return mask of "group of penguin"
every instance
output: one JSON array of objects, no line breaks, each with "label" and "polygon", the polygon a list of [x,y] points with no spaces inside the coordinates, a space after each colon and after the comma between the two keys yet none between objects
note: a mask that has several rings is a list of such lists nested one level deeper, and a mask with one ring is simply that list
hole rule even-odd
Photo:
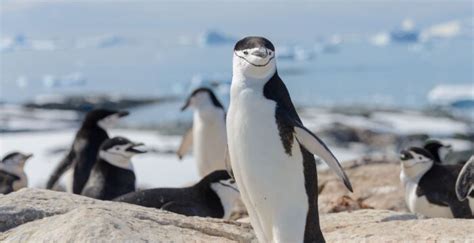
[{"label": "group of penguin", "polygon": [[[236,202],[241,201],[245,206],[259,242],[325,242],[319,221],[317,176],[315,155],[322,159],[342,180],[347,189],[352,191],[352,185],[337,159],[321,139],[304,126],[296,111],[288,91],[277,70],[274,45],[264,37],[245,37],[237,42],[233,51],[233,74],[230,92],[230,104],[227,114],[215,94],[209,88],[198,88],[191,93],[182,109],[193,108],[193,126],[184,136],[177,152],[180,159],[192,148],[201,180],[193,186],[182,188],[159,188],[136,191],[135,178],[131,157],[144,152],[139,144],[122,137],[109,138],[105,128],[129,113],[109,110],[95,110],[87,114],[81,127],[77,133],[70,150],[54,171],[47,184],[47,189],[52,189],[66,170],[73,170],[73,178],[70,190],[74,193],[104,200],[112,200],[162,209],[190,216],[228,218]],[[436,217],[457,217],[472,218],[474,209],[473,185],[474,179],[474,158],[463,165],[446,165],[442,163],[444,146],[437,146],[433,143],[423,148],[410,148],[401,152],[401,180],[405,188],[407,204],[410,210]],[[3,159],[0,170],[2,192],[7,193],[26,186],[26,176],[22,169],[25,162],[32,155],[13,153]]]},{"label": "group of penguin", "polygon": [[428,140],[423,147],[411,147],[400,152],[401,168],[400,179],[404,188],[405,192],[406,205],[411,212],[418,213],[430,217],[459,218],[474,218],[474,155],[468,159],[454,164],[449,164],[444,161],[449,152],[450,147],[437,140]]}]

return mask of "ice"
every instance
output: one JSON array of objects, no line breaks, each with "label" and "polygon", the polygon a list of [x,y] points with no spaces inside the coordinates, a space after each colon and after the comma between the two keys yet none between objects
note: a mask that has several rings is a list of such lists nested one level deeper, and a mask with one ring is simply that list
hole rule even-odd
[{"label": "ice", "polygon": [[198,41],[201,46],[213,46],[227,44],[231,44],[235,43],[236,39],[236,38],[230,36],[215,30],[210,30],[201,34]]},{"label": "ice", "polygon": [[78,86],[82,86],[86,84],[86,79],[82,73],[78,72],[74,72],[74,73],[67,74],[59,77],[51,75],[45,75],[43,78],[43,85],[48,88],[72,87]]},{"label": "ice", "polygon": [[390,44],[390,35],[386,32],[381,32],[376,34],[369,39],[370,43],[371,43],[376,46],[388,46],[386,45]]},{"label": "ice", "polygon": [[118,46],[127,43],[127,40],[124,38],[116,35],[110,34],[106,34],[102,35],[82,38],[81,38],[77,40],[76,41],[75,47],[80,49],[85,48],[106,48]]},{"label": "ice", "polygon": [[436,85],[428,94],[428,99],[431,103],[438,104],[451,104],[454,102],[464,100],[469,100],[474,101],[474,85],[472,84],[459,85],[449,84]]}]

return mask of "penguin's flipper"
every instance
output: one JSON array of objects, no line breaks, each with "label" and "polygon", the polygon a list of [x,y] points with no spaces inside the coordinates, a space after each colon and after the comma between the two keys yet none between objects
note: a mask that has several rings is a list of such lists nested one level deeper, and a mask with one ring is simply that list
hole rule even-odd
[{"label": "penguin's flipper", "polygon": [[184,155],[189,151],[193,142],[193,128],[191,127],[184,135],[178,150],[177,153],[179,159],[181,160]]},{"label": "penguin's flipper", "polygon": [[46,189],[52,189],[60,178],[69,168],[73,166],[76,152],[72,148],[71,150],[61,161],[55,169],[48,181],[46,187]]},{"label": "penguin's flipper", "polygon": [[466,162],[457,178],[455,191],[456,191],[457,198],[461,201],[465,200],[471,191],[474,190],[474,156],[470,156],[472,157]]},{"label": "penguin's flipper", "polygon": [[225,156],[224,160],[225,164],[225,168],[227,172],[234,181],[235,181],[235,179],[231,165],[230,157],[229,152],[228,146],[226,146]]},{"label": "penguin's flipper", "polygon": [[187,216],[206,216],[206,215],[198,204],[191,202],[184,202],[170,201],[162,206],[161,209],[167,211],[173,212],[179,214]]}]

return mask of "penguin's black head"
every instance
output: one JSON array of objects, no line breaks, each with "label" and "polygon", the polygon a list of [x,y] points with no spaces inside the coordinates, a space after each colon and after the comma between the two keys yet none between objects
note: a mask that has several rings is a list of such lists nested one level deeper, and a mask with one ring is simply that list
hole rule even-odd
[{"label": "penguin's black head", "polygon": [[181,111],[183,111],[190,106],[197,108],[199,108],[205,106],[212,105],[215,107],[223,109],[222,105],[215,95],[213,91],[208,88],[203,87],[195,89],[192,93],[191,93],[187,99],[185,104],[181,109]]},{"label": "penguin's black head", "polygon": [[242,75],[247,78],[260,79],[268,79],[276,72],[275,49],[274,45],[266,38],[262,37],[250,36],[252,37],[246,37],[238,41],[234,47],[233,70],[234,75]]},{"label": "penguin's black head", "polygon": [[90,111],[86,116],[83,123],[83,127],[99,126],[100,127],[104,129],[106,129],[114,125],[119,119],[128,115],[130,113],[127,111],[120,111],[104,109],[97,109]]},{"label": "penguin's black head", "polygon": [[424,145],[423,148],[430,152],[434,158],[434,162],[440,163],[442,159],[443,159],[447,156],[446,155],[453,151],[451,145],[444,144],[444,143],[439,140],[435,139],[430,139],[426,140]]},{"label": "penguin's black head", "polygon": [[234,190],[238,191],[237,186],[235,182],[231,177],[226,170],[217,170],[210,173],[202,179],[201,180],[198,184],[202,185],[203,186],[208,186],[217,183],[223,186],[226,186],[231,188]]},{"label": "penguin's black head", "polygon": [[100,148],[99,154],[99,158],[114,166],[119,167],[124,169],[133,170],[133,166],[131,164],[131,157],[137,154],[145,153],[146,151],[140,148],[144,143],[136,143],[131,141],[126,138],[122,137],[115,137],[105,140]]},{"label": "penguin's black head", "polygon": [[20,152],[11,152],[4,156],[1,162],[5,165],[8,166],[19,166],[23,168],[25,164],[25,163],[29,158],[33,157],[33,154],[24,154]]},{"label": "penguin's black head", "polygon": [[431,153],[426,150],[422,148],[416,147],[411,147],[406,150],[400,151],[400,158],[402,166],[402,170],[407,174],[411,176],[415,176],[420,173],[424,173],[432,167],[434,162],[434,158]]}]

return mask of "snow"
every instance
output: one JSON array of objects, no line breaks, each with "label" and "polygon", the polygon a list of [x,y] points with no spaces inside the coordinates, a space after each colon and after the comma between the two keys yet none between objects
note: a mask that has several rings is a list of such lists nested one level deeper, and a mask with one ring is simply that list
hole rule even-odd
[{"label": "snow", "polygon": [[393,132],[403,135],[418,134],[426,134],[432,136],[448,137],[454,134],[467,134],[469,131],[469,126],[465,123],[444,117],[439,117],[429,116],[416,112],[397,113],[393,112],[376,112],[371,115],[372,120],[385,125],[392,129]]},{"label": "snow", "polygon": [[[52,152],[59,149],[67,149],[71,144],[76,131],[72,129],[57,131],[48,131],[32,133],[2,134],[0,141],[0,154],[3,155],[11,151],[21,151],[35,154],[27,163],[25,169],[29,179],[29,186],[34,187],[44,187],[45,184],[56,165],[62,158],[65,152],[56,153]],[[142,187],[162,187],[181,186],[189,183],[198,180],[198,175],[193,162],[192,156],[187,156],[180,162],[175,154],[166,154],[146,153],[148,154],[138,155],[132,159],[137,179],[137,186]],[[174,136],[164,136],[152,131],[126,130],[115,129],[108,133],[112,136],[123,136],[137,142],[143,142],[148,147],[157,148],[165,150],[172,148],[177,148],[181,138]],[[64,177],[62,181],[64,184]]]},{"label": "snow", "polygon": [[457,101],[464,100],[474,100],[474,84],[461,85],[445,84],[435,86],[428,94],[428,99],[431,103],[438,104],[449,104]]}]

